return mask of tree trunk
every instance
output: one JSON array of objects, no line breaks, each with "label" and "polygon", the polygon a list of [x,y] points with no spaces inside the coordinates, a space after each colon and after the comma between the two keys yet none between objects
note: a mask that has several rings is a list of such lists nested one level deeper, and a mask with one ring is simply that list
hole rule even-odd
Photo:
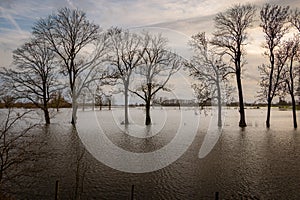
[{"label": "tree trunk", "polygon": [[99,109],[101,112],[102,108],[102,98],[100,96],[99,105]]},{"label": "tree trunk", "polygon": [[61,97],[62,99],[60,92],[57,94],[56,105],[56,109],[58,113],[59,111],[60,104],[61,102]]},{"label": "tree trunk", "polygon": [[[45,121],[46,124],[50,124],[50,118],[48,108],[48,106],[46,94],[44,91],[43,97],[43,105],[42,109],[44,113],[44,117]],[[45,92],[46,90],[44,89]],[[45,88],[45,86],[43,87]]]},{"label": "tree trunk", "polygon": [[[268,103],[267,113],[266,126],[268,128],[270,128],[270,119],[271,109],[271,105],[273,97],[271,97],[272,87],[273,87],[273,81],[272,83],[273,79],[274,67],[275,60],[273,50],[273,48],[271,48],[270,51],[270,57],[271,69],[269,77],[268,95],[267,99]],[[274,86],[275,88],[276,86],[276,85]]]},{"label": "tree trunk", "polygon": [[222,127],[222,103],[221,90],[219,80],[218,78],[217,87],[217,91],[218,95],[217,99],[218,103],[218,127]]},{"label": "tree trunk", "polygon": [[43,112],[44,110],[44,115],[46,124],[50,124],[50,118],[48,108],[44,108]]},{"label": "tree trunk", "polygon": [[146,116],[145,125],[150,125],[151,124],[150,109],[150,105],[151,107],[150,102],[151,101],[147,101],[145,106],[146,110]]},{"label": "tree trunk", "polygon": [[149,82],[147,84],[147,88],[146,103],[145,101],[146,105],[145,104],[146,112],[146,118],[145,125],[150,125],[151,123],[150,111],[151,101],[152,88],[152,84],[153,83]]},{"label": "tree trunk", "polygon": [[292,56],[291,60],[289,72],[290,80],[290,86],[288,83],[288,87],[292,102],[292,107],[293,119],[293,123],[295,130],[297,127],[296,110],[296,105],[294,93],[294,85],[293,68],[293,62],[294,58]]},{"label": "tree trunk", "polygon": [[246,127],[247,125],[245,119],[245,113],[244,109],[243,94],[241,80],[240,74],[240,70],[237,70],[236,73],[236,77],[238,89],[239,101],[239,107],[240,117],[239,126],[242,127]]},{"label": "tree trunk", "polygon": [[82,111],[86,110],[85,109],[85,95],[83,95],[83,100],[82,107]]},{"label": "tree trunk", "polygon": [[270,128],[270,119],[271,105],[271,100],[268,99],[267,112],[266,127],[269,128]]},{"label": "tree trunk", "polygon": [[296,111],[296,105],[295,98],[293,93],[291,93],[292,105],[293,119],[294,128],[296,129],[297,128],[297,124]]},{"label": "tree trunk", "polygon": [[74,93],[72,95],[72,115],[71,124],[75,125],[77,121],[77,110],[78,106],[77,103],[77,99]]},{"label": "tree trunk", "polygon": [[92,101],[92,111],[96,110],[95,109],[95,98],[93,94]]},{"label": "tree trunk", "polygon": [[[1,185],[3,177],[3,165],[1,165],[0,170],[0,188],[1,190]],[[1,160],[3,160],[3,157],[1,157]]]},{"label": "tree trunk", "polygon": [[128,83],[124,84],[124,87],[125,91],[124,89],[125,103],[125,114],[124,118],[125,116],[124,124],[127,125],[129,124],[128,115],[128,84],[126,84]]},{"label": "tree trunk", "polygon": [[111,99],[109,99],[108,102],[109,106],[108,104],[109,107],[109,110],[111,110]]}]

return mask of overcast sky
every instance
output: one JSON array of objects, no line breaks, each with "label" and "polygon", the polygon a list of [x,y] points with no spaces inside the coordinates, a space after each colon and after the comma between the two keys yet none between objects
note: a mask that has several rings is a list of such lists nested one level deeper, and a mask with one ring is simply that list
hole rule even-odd
[{"label": "overcast sky", "polygon": [[[294,0],[269,1],[259,0],[250,1],[226,0],[183,0],[179,1],[173,0],[73,0],[0,0],[0,53],[1,67],[7,67],[11,65],[12,57],[12,51],[18,47],[30,37],[31,28],[36,20],[47,16],[62,7],[79,8],[86,12],[89,19],[103,28],[108,28],[112,26],[119,26],[131,29],[146,29],[153,32],[162,32],[165,36],[169,38],[170,46],[183,56],[187,58],[190,54],[188,49],[187,42],[192,34],[199,32],[213,33],[213,19],[216,14],[225,10],[238,3],[242,4],[249,2],[258,6],[258,11],[263,3],[269,2],[286,6],[287,4],[293,8],[300,7],[300,0]],[[256,67],[266,61],[262,56],[263,50],[261,47],[264,41],[262,31],[256,26],[249,30],[249,44],[246,49],[247,53],[246,58],[248,62],[245,68],[243,76],[244,94],[246,102],[251,102],[255,101],[259,78],[259,74]],[[190,82],[183,72],[172,79],[171,83],[176,89],[174,94],[180,98],[192,98],[192,93],[189,87]]]}]

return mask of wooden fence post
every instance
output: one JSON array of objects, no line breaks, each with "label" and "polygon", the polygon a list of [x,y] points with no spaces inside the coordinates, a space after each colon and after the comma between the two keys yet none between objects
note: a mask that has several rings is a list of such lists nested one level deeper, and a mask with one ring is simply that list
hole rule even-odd
[{"label": "wooden fence post", "polygon": [[59,182],[60,181],[56,180],[55,189],[55,200],[58,200],[58,194],[59,186]]}]

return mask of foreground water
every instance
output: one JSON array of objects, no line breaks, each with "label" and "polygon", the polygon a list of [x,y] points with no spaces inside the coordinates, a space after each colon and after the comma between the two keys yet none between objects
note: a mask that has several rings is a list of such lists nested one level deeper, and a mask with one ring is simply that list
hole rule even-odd
[{"label": "foreground water", "polygon": [[[53,120],[51,125],[42,129],[36,129],[35,133],[40,141],[44,141],[43,146],[39,148],[46,153],[26,166],[25,175],[19,178],[9,186],[10,193],[18,199],[54,199],[55,193],[55,182],[59,180],[59,199],[129,199],[132,185],[135,185],[134,194],[135,199],[214,199],[215,192],[219,192],[221,199],[299,199],[300,195],[300,131],[292,128],[291,111],[280,111],[276,108],[272,110],[271,129],[265,129],[265,109],[246,109],[248,127],[242,130],[238,126],[238,112],[235,108],[227,110],[223,128],[219,135],[214,135],[211,147],[203,157],[199,157],[199,150],[206,141],[212,120],[210,110],[205,113],[201,113],[191,108],[173,108],[163,109],[157,108],[152,110],[153,124],[150,129],[143,126],[144,114],[143,108],[131,108],[131,124],[126,128],[122,123],[122,109],[115,108],[111,111],[106,110],[94,112],[90,110],[80,111],[77,130],[69,124],[70,110],[62,110]],[[114,164],[104,164],[98,160],[101,154],[111,158],[112,162],[121,160],[125,166],[130,166],[120,154],[104,150],[96,156],[94,152],[99,132],[91,125],[94,119],[98,122],[98,126],[113,144],[129,152],[142,153],[149,153],[163,148],[171,143],[181,126],[189,127],[199,118],[199,124],[195,135],[192,134],[193,130],[185,129],[186,133],[181,139],[183,147],[191,141],[191,143],[174,163],[153,172],[135,173],[124,172],[110,167]],[[159,165],[164,162],[155,156],[153,161]],[[183,112],[191,117],[183,119]],[[181,149],[180,144],[176,146]],[[29,169],[34,169],[31,173]]]}]

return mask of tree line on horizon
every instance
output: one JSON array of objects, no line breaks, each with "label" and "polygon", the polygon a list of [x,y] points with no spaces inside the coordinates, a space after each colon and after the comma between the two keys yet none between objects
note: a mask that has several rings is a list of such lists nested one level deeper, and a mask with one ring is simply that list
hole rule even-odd
[{"label": "tree line on horizon", "polygon": [[[242,78],[242,72],[246,65],[245,55],[248,35],[247,30],[253,26],[257,11],[255,6],[250,4],[235,5],[223,12],[218,13],[214,18],[215,28],[211,38],[207,37],[205,32],[199,32],[192,36],[188,44],[193,51],[193,57],[189,60],[182,58],[169,48],[167,39],[160,34],[152,34],[148,32],[135,33],[118,27],[114,27],[104,30],[87,19],[86,13],[77,9],[63,8],[45,18],[40,19],[33,25],[31,38],[21,46],[13,51],[13,68],[2,68],[0,73],[1,77],[2,96],[11,96],[17,99],[27,99],[43,111],[46,124],[51,123],[48,109],[55,96],[63,90],[68,91],[72,106],[72,114],[71,123],[75,125],[77,120],[78,98],[86,92],[94,94],[103,86],[121,84],[123,88],[125,106],[124,113],[124,124],[129,124],[128,117],[128,94],[134,94],[145,102],[146,117],[145,124],[151,125],[150,107],[158,91],[171,91],[167,84],[171,77],[182,68],[188,70],[189,74],[195,81],[192,86],[199,103],[210,101],[215,101],[218,107],[218,126],[222,126],[222,106],[229,98],[234,89],[229,83],[230,79],[235,78],[237,86],[240,118],[239,127],[247,127],[246,120],[243,95]],[[272,102],[275,96],[283,97],[287,95],[291,96],[294,128],[297,128],[296,105],[295,97],[299,92],[300,72],[299,68],[300,54],[299,45],[300,23],[300,10],[292,10],[288,7],[269,4],[264,4],[260,11],[260,24],[265,36],[265,55],[270,62],[258,66],[261,76],[259,98],[264,99],[268,104],[266,126],[270,128],[270,116]],[[293,29],[295,33],[292,37],[286,39],[288,31]],[[133,79],[137,82],[135,86],[131,85]]]}]

